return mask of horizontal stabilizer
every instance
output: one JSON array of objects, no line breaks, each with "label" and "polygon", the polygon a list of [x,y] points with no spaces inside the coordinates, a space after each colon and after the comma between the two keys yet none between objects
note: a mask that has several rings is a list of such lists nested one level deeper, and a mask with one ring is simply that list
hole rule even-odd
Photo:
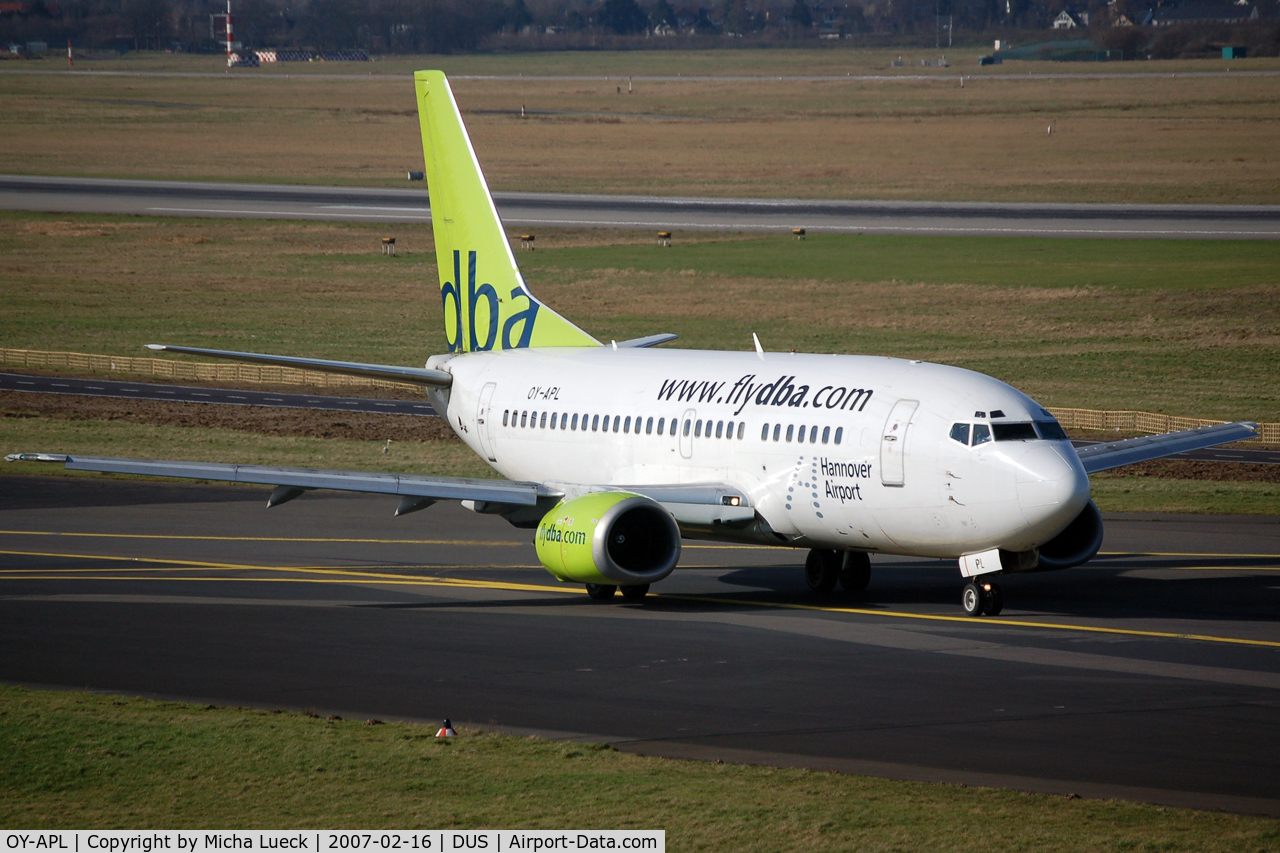
[{"label": "horizontal stabilizer", "polygon": [[1122,466],[1169,456],[1184,452],[1258,437],[1257,424],[1252,422],[1236,422],[1188,430],[1077,447],[1076,451],[1086,472],[1093,473]]},{"label": "horizontal stabilizer", "polygon": [[307,358],[154,344],[147,344],[147,348],[156,351],[175,352],[252,363],[257,363],[315,371],[358,376],[444,388],[452,384],[452,374],[438,370]]},{"label": "horizontal stabilizer", "polygon": [[617,342],[617,348],[646,348],[656,346],[679,338],[678,334],[672,333],[660,333],[639,338],[631,339]]},{"label": "horizontal stabilizer", "polygon": [[35,453],[9,455],[7,461],[32,461],[65,462],[66,469],[111,473],[159,476],[277,486],[272,502],[278,504],[297,496],[296,490],[324,489],[418,497],[440,500],[474,500],[521,506],[535,506],[539,497],[553,494],[537,484],[495,480],[265,466]]}]

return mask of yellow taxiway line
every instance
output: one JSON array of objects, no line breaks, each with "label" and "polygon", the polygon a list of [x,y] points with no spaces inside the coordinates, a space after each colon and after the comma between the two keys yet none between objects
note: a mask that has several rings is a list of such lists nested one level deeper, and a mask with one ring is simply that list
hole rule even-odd
[{"label": "yellow taxiway line", "polygon": [[[359,584],[494,589],[510,591],[584,594],[583,590],[572,585],[552,586],[535,584],[434,577],[407,577],[402,574],[361,571],[339,567],[289,567],[88,555],[14,551],[0,551],[0,554],[54,557],[73,559],[127,561],[176,564],[194,570],[230,570],[319,575],[324,577],[246,578],[100,574],[117,570],[69,570],[55,575],[46,571],[0,576],[5,580],[99,580]],[[1197,634],[1005,619],[976,621],[971,617],[950,616],[827,605],[760,601],[744,599],[674,594],[650,593],[652,598],[695,603],[714,603],[756,608],[767,608],[860,615],[933,622],[954,623],[994,628],[1015,627],[1059,630],[1072,632],[1130,636],[1158,639],[1191,640],[1227,644],[1280,648],[1280,642]]]},{"label": "yellow taxiway line", "polygon": [[483,540],[415,539],[333,538],[261,537],[198,535],[124,534],[116,533],[65,532],[21,530],[0,530],[0,535],[145,540],[177,540],[202,541],[308,543],[385,544],[480,546],[497,546],[504,547],[523,546],[530,543],[521,541],[510,542]]}]

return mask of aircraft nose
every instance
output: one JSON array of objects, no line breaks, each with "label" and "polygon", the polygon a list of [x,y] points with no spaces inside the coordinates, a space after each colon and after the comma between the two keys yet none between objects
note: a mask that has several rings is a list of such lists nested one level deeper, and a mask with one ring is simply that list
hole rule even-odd
[{"label": "aircraft nose", "polygon": [[1089,479],[1075,453],[1063,443],[1033,443],[1017,463],[1017,491],[1019,504],[1028,523],[1034,525],[1054,520],[1061,516],[1069,520],[1077,515],[1089,499]]}]

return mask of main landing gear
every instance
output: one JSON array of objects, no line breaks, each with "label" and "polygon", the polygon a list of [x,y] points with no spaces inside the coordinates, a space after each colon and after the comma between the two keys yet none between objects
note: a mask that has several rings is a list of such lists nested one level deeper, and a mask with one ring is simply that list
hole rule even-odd
[{"label": "main landing gear", "polygon": [[620,589],[623,597],[626,601],[634,603],[642,602],[650,589],[650,584],[628,585],[619,586],[613,585],[585,583],[588,596],[594,601],[610,601],[616,592]]},{"label": "main landing gear", "polygon": [[867,554],[860,552],[841,552],[825,549],[814,549],[809,552],[805,566],[805,579],[810,590],[816,593],[823,594],[830,592],[838,584],[848,592],[860,592],[866,589],[870,578],[870,562]]},{"label": "main landing gear", "polygon": [[996,616],[1002,611],[1003,603],[1003,596],[1000,588],[994,581],[982,579],[980,576],[964,586],[962,594],[962,606],[968,616],[978,617],[983,615]]}]

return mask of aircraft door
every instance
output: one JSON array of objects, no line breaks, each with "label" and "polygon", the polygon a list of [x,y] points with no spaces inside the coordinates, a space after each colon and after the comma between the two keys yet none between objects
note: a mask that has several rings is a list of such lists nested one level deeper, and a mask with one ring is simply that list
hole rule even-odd
[{"label": "aircraft door", "polygon": [[696,419],[696,410],[690,409],[685,412],[679,426],[679,443],[681,456],[686,459],[692,458],[693,442],[693,424]]},{"label": "aircraft door", "polygon": [[477,433],[482,450],[489,461],[496,461],[491,434],[491,430],[489,422],[491,401],[496,389],[496,383],[491,382],[484,386],[480,395],[476,416]]},{"label": "aircraft door", "polygon": [[882,484],[889,486],[904,486],[904,458],[908,428],[912,417],[920,402],[913,400],[900,400],[893,405],[882,432],[881,447],[881,474]]}]

